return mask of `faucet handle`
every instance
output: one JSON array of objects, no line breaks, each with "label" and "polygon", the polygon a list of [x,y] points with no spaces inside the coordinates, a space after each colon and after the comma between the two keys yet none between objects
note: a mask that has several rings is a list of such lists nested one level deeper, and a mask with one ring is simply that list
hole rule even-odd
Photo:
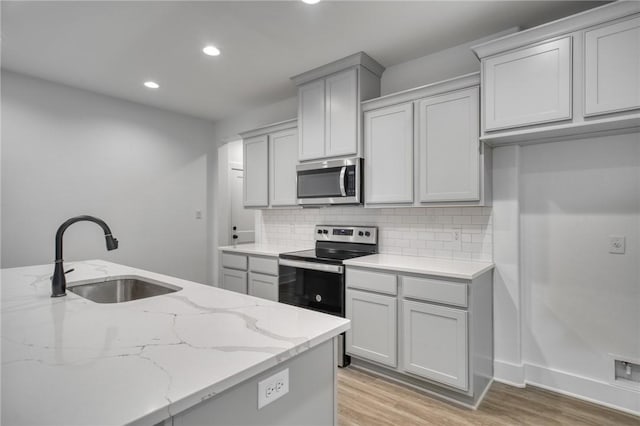
[{"label": "faucet handle", "polygon": [[64,272],[65,274],[75,271],[75,268],[72,268]]}]

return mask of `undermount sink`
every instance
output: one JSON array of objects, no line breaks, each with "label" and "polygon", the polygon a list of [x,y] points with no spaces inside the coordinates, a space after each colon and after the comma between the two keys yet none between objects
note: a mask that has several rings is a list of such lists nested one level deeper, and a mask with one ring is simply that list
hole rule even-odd
[{"label": "undermount sink", "polygon": [[181,288],[162,283],[152,282],[132,277],[122,277],[110,279],[106,281],[94,282],[67,287],[67,290],[80,296],[97,303],[120,303],[172,293],[181,290]]}]

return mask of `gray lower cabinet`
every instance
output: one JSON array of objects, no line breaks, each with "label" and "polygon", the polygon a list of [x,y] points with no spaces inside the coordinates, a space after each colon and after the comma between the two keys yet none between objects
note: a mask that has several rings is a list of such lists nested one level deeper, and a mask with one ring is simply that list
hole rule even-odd
[{"label": "gray lower cabinet", "polygon": [[273,301],[278,301],[279,272],[278,257],[268,256],[251,255],[233,251],[235,252],[223,252],[221,256],[222,271],[221,278],[221,288]]},{"label": "gray lower cabinet", "polygon": [[248,294],[254,296],[274,301],[278,301],[278,276],[272,276],[253,272],[249,272],[248,285]]},{"label": "gray lower cabinet", "polygon": [[346,317],[351,320],[351,328],[346,334],[346,348],[354,366],[371,370],[442,395],[469,406],[475,406],[491,382],[493,371],[492,272],[488,271],[473,279],[464,279],[348,266],[346,272]]},{"label": "gray lower cabinet", "polygon": [[222,284],[221,286],[223,289],[245,294],[247,293],[247,272],[227,268],[223,268],[222,273]]},{"label": "gray lower cabinet", "polygon": [[468,390],[468,379],[467,312],[464,310],[415,301],[403,300],[403,352],[402,369],[410,373],[464,390]]},{"label": "gray lower cabinet", "polygon": [[350,331],[346,334],[346,351],[350,354],[363,357],[369,360],[393,367],[397,367],[397,301],[396,297],[350,289],[346,289],[346,315],[352,322]]}]

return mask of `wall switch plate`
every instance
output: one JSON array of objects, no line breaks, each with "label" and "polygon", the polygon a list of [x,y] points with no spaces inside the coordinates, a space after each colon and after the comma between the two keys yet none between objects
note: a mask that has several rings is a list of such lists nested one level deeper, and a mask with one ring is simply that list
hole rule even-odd
[{"label": "wall switch plate", "polygon": [[258,383],[258,410],[288,393],[289,389],[289,369],[287,368],[259,382]]},{"label": "wall switch plate", "polygon": [[616,254],[624,254],[625,252],[625,237],[623,236],[616,236],[612,235],[610,236],[609,237],[609,253]]}]

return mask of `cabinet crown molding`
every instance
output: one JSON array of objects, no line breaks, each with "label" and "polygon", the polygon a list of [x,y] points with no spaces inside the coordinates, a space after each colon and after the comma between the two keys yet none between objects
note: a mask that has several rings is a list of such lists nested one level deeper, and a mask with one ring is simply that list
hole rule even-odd
[{"label": "cabinet crown molding", "polygon": [[534,43],[574,32],[606,22],[625,17],[640,12],[640,1],[634,0],[620,0],[609,4],[584,11],[580,13],[541,25],[510,35],[505,36],[470,47],[479,59],[522,47]]},{"label": "cabinet crown molding", "polygon": [[372,110],[391,105],[412,101],[422,98],[480,85],[480,72],[474,72],[442,81],[437,82],[405,90],[369,100],[361,103],[361,107],[363,112]]},{"label": "cabinet crown molding", "polygon": [[269,124],[250,130],[239,133],[240,137],[243,139],[245,139],[266,134],[297,127],[298,121],[297,117],[295,118],[275,123]]},{"label": "cabinet crown molding", "polygon": [[386,68],[380,64],[364,52],[358,52],[330,63],[291,77],[291,79],[297,87],[306,83],[355,66],[361,66],[372,72],[375,76],[380,77]]}]

